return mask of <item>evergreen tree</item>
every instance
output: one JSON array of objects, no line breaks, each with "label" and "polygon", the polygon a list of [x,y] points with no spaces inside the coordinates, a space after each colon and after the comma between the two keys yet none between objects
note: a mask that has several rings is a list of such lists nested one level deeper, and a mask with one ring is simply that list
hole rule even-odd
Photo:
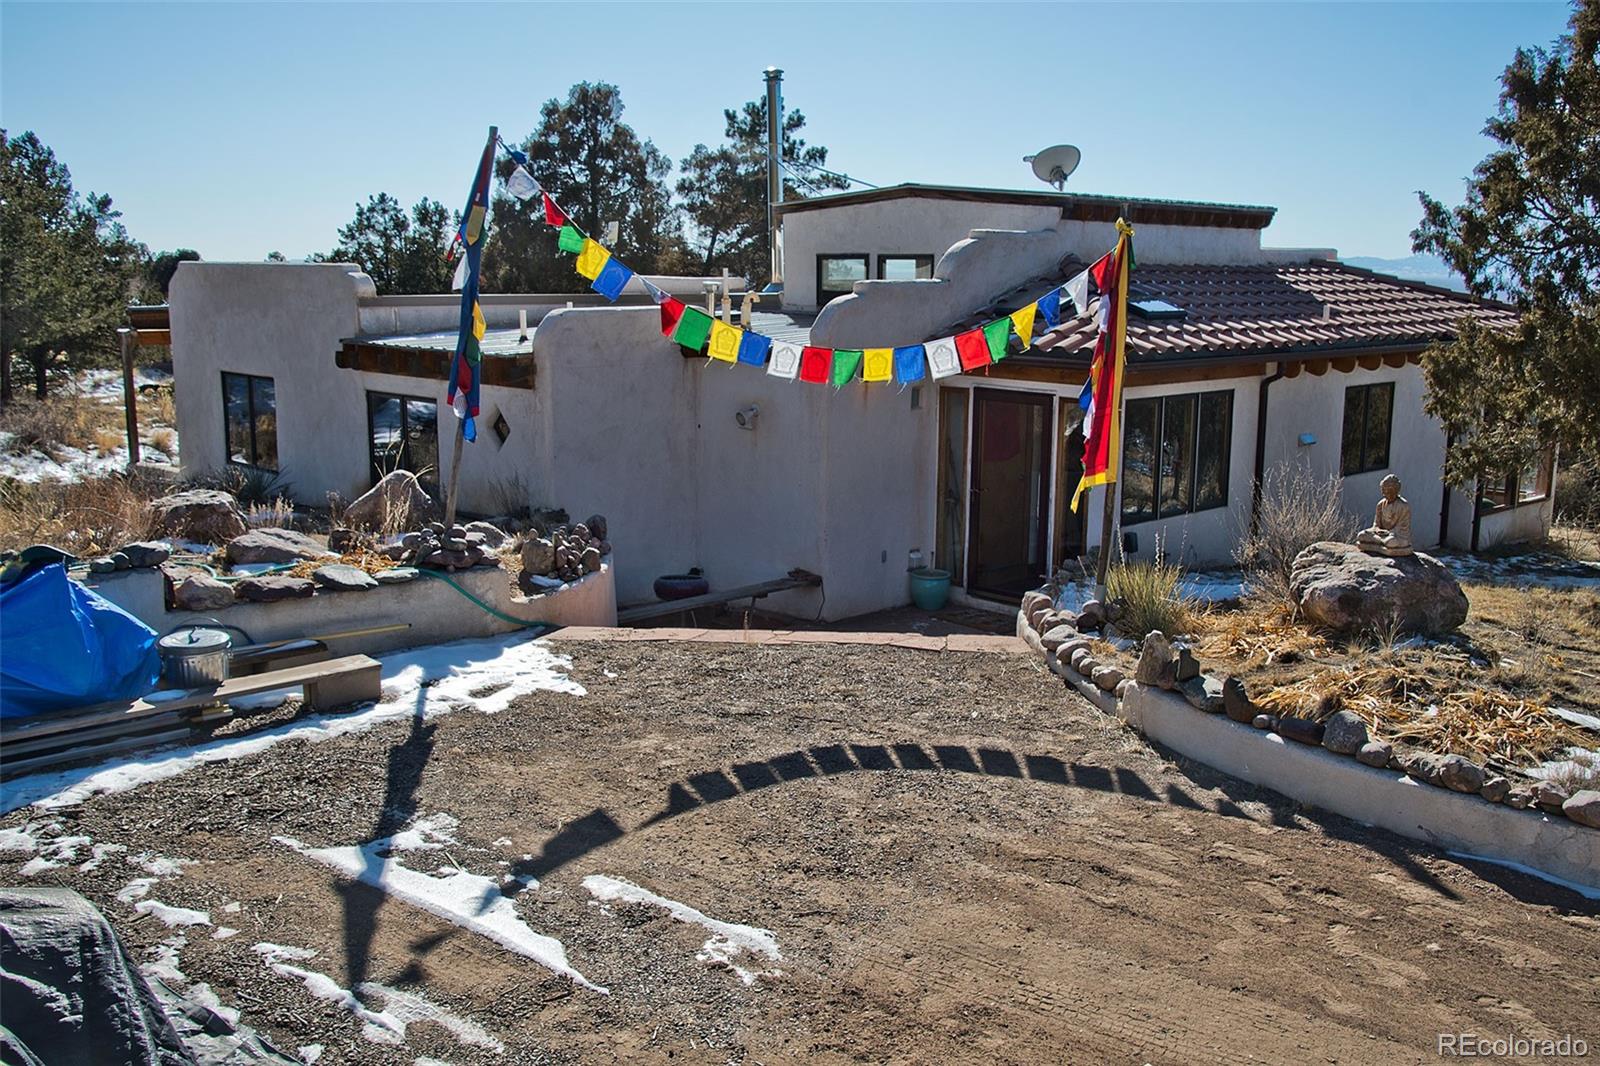
[{"label": "evergreen tree", "polygon": [[1565,34],[1549,48],[1520,48],[1503,74],[1499,107],[1483,131],[1499,145],[1474,170],[1464,203],[1452,209],[1422,192],[1423,219],[1412,235],[1414,250],[1440,254],[1464,277],[1473,292],[1512,301],[1522,313],[1521,328],[1508,336],[1466,322],[1457,340],[1430,348],[1422,362],[1429,389],[1428,408],[1457,436],[1446,473],[1458,485],[1480,475],[1497,476],[1532,465],[1541,448],[1554,441],[1590,455],[1600,454],[1600,64],[1600,0],[1579,0]]},{"label": "evergreen tree", "polygon": [[424,197],[407,214],[398,201],[383,191],[357,206],[354,219],[338,231],[339,243],[322,261],[359,263],[382,294],[408,294],[449,292],[453,268],[446,258],[456,229],[452,213],[441,203]]}]

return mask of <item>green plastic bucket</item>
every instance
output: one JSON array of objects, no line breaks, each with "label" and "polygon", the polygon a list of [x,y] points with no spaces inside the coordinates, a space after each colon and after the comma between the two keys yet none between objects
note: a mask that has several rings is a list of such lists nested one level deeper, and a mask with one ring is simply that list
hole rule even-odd
[{"label": "green plastic bucket", "polygon": [[912,600],[917,607],[926,611],[938,611],[946,605],[951,582],[951,575],[948,571],[931,568],[920,568],[910,572],[910,587]]}]

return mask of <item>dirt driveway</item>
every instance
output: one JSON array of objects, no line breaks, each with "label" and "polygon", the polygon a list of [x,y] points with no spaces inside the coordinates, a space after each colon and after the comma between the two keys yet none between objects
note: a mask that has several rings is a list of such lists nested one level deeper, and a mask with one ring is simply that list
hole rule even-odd
[{"label": "dirt driveway", "polygon": [[[79,839],[73,861],[23,877],[21,854],[0,851],[0,882],[73,885],[101,907],[140,959],[179,971],[282,1048],[324,1062],[714,1062],[837,1061],[1161,1063],[1433,1062],[1438,1032],[1541,1038],[1571,1032],[1600,1049],[1600,908],[1560,888],[1491,866],[1466,865],[1167,759],[1073,696],[1031,656],[921,652],[878,647],[559,642],[587,695],[537,691],[498,713],[401,720],[319,743],[292,742],[49,814],[19,810],[0,825]],[[501,884],[463,907],[460,887]],[[356,845],[392,837],[388,860]]]}]

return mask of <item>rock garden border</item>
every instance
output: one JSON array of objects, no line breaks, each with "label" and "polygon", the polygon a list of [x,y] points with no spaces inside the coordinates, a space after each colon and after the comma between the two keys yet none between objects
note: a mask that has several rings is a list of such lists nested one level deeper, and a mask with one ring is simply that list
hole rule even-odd
[{"label": "rock garden border", "polygon": [[1342,711],[1326,723],[1257,713],[1241,680],[1206,674],[1190,648],[1157,632],[1145,636],[1134,678],[1095,658],[1090,635],[1106,622],[1106,606],[1091,600],[1080,613],[1056,610],[1059,589],[1051,584],[1024,595],[1017,616],[1017,633],[1066,684],[1105,713],[1115,715],[1148,738],[1219,771],[1339,815],[1467,856],[1517,864],[1592,891],[1600,891],[1600,792],[1588,790],[1570,796],[1552,784],[1516,788],[1460,755],[1394,752],[1386,743],[1369,740],[1361,720]]}]

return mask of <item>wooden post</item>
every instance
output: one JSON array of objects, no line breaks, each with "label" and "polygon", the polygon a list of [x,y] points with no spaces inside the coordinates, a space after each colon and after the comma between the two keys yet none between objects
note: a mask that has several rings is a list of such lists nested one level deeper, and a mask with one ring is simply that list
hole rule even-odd
[{"label": "wooden post", "polygon": [[125,419],[128,442],[129,468],[130,472],[137,466],[141,459],[137,414],[136,390],[134,385],[133,358],[135,331],[127,327],[119,327],[116,332],[120,341],[124,395]]},{"label": "wooden post", "polygon": [[1097,595],[1104,595],[1110,557],[1113,549],[1116,490],[1116,481],[1102,486],[1105,495],[1102,520],[1100,552],[1097,564],[1096,587]]},{"label": "wooden post", "polygon": [[[465,418],[458,417],[449,478],[446,489],[446,505],[444,521],[447,532],[454,525],[457,505],[459,484],[459,472],[464,444]],[[489,126],[485,153],[492,153],[497,140],[498,126]],[[487,233],[487,217],[479,239],[486,241]],[[450,373],[454,373],[455,368],[452,360]],[[461,341],[458,336],[458,348]],[[467,254],[464,247],[462,254]]]}]

